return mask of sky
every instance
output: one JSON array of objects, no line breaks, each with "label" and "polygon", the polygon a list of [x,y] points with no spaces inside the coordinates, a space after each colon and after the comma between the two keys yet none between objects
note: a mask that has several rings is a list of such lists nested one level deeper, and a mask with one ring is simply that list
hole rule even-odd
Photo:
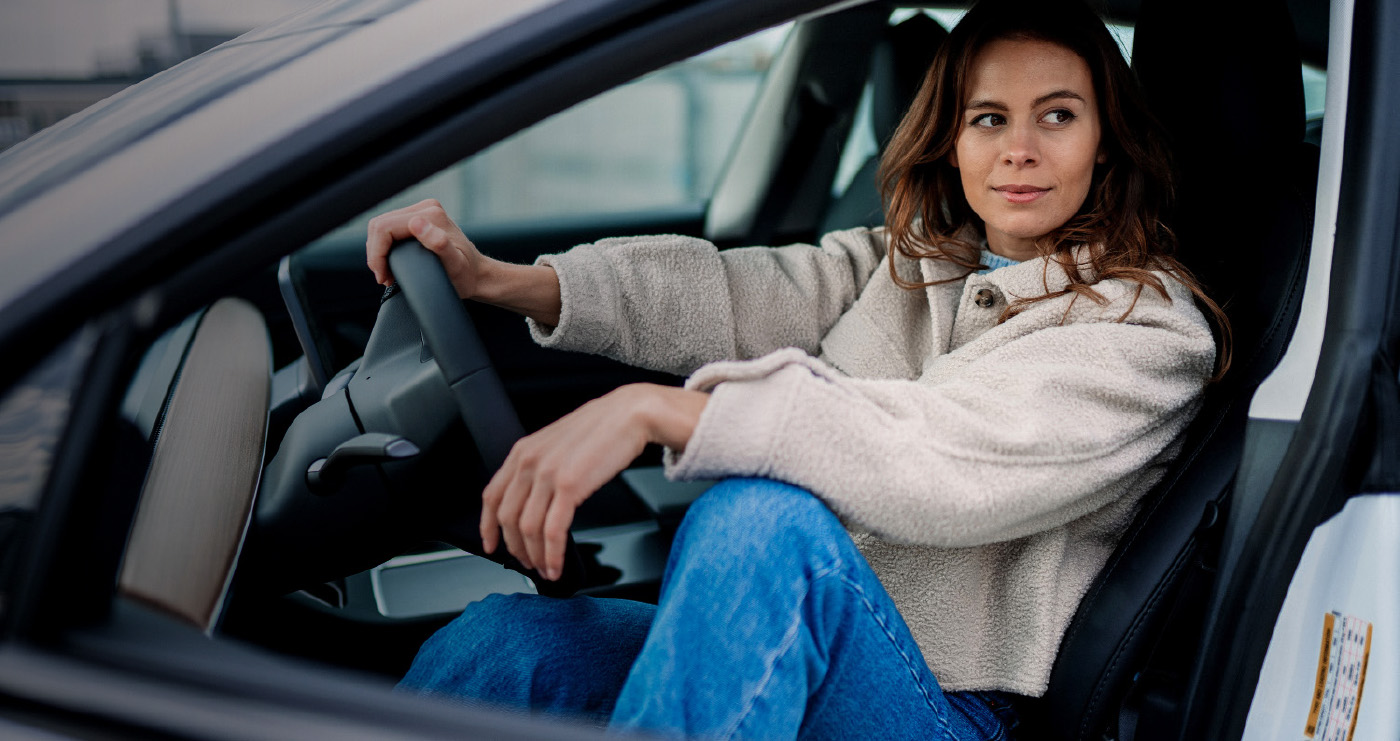
[{"label": "sky", "polygon": [[[132,58],[138,38],[168,34],[170,0],[0,0],[0,77],[47,76],[86,76],[97,70],[103,59],[120,63]],[[185,31],[245,31],[314,3],[318,0],[174,0]]]}]

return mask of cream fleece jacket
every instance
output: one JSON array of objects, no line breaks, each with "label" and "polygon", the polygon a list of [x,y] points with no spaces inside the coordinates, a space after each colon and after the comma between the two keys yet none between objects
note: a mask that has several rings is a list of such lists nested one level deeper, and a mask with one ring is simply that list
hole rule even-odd
[{"label": "cream fleece jacket", "polygon": [[[1170,300],[1147,287],[1129,312],[1137,284],[1109,280],[1095,286],[1108,303],[1067,296],[1039,302],[1002,324],[995,323],[1010,300],[1061,290],[1068,283],[1062,268],[1041,258],[913,292],[896,286],[884,264],[885,232],[858,229],[828,234],[821,244],[719,251],[703,240],[675,235],[610,239],[539,259],[558,272],[564,308],[556,328],[530,325],[535,339],[546,346],[603,354],[635,365],[690,375],[686,385],[712,394],[683,454],[667,453],[667,475],[682,479],[761,475],[803,486],[822,499],[841,517],[903,615],[933,672],[947,691],[991,689],[1043,695],[1060,639],[1078,603],[1133,517],[1140,498],[1160,477],[1212,371],[1215,352],[1211,331],[1186,288],[1162,273]],[[965,270],[944,261],[897,259],[901,276],[925,281],[956,277]]]}]

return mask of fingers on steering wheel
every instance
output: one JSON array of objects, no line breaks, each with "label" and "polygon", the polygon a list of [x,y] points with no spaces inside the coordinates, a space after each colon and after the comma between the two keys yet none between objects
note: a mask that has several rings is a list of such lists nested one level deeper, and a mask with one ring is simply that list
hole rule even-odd
[{"label": "fingers on steering wheel", "polygon": [[384,285],[392,283],[393,279],[388,266],[387,257],[391,247],[397,240],[414,236],[409,227],[409,222],[419,215],[430,217],[439,211],[445,219],[446,214],[440,202],[435,199],[426,199],[410,206],[387,212],[371,219],[367,228],[366,249],[368,266],[375,276],[377,282]]},{"label": "fingers on steering wheel", "polygon": [[377,282],[382,285],[387,285],[392,279],[387,262],[388,247],[393,243],[390,234],[389,223],[393,214],[384,214],[375,217],[370,220],[367,227],[366,249],[367,255],[367,265],[374,275]]},{"label": "fingers on steering wheel", "polygon": [[451,237],[447,229],[424,216],[420,215],[412,218],[409,222],[409,228],[415,238],[441,260],[449,275],[453,275],[459,271],[465,258],[461,251],[452,244]]}]

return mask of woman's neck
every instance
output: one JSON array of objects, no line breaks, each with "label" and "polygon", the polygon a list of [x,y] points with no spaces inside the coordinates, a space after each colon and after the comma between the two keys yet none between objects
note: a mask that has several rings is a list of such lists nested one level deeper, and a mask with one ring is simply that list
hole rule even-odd
[{"label": "woman's neck", "polygon": [[986,248],[993,254],[1019,262],[1038,256],[1035,238],[1019,238],[1000,233],[991,232],[986,235]]}]

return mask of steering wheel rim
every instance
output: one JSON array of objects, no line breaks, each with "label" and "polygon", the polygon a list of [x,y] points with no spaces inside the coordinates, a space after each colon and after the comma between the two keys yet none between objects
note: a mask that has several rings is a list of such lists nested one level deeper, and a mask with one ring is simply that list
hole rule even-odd
[{"label": "steering wheel rim", "polygon": [[[424,342],[443,375],[462,420],[477,447],[487,471],[499,471],[515,442],[524,436],[524,430],[472,320],[436,255],[412,238],[394,243],[388,255],[389,266],[416,320]],[[563,597],[572,595],[582,583],[582,561],[570,535],[562,575],[558,581],[548,581],[535,571],[526,568],[501,548],[488,557],[531,578],[540,594]],[[445,524],[445,541],[482,556],[478,522],[458,522]]]}]

